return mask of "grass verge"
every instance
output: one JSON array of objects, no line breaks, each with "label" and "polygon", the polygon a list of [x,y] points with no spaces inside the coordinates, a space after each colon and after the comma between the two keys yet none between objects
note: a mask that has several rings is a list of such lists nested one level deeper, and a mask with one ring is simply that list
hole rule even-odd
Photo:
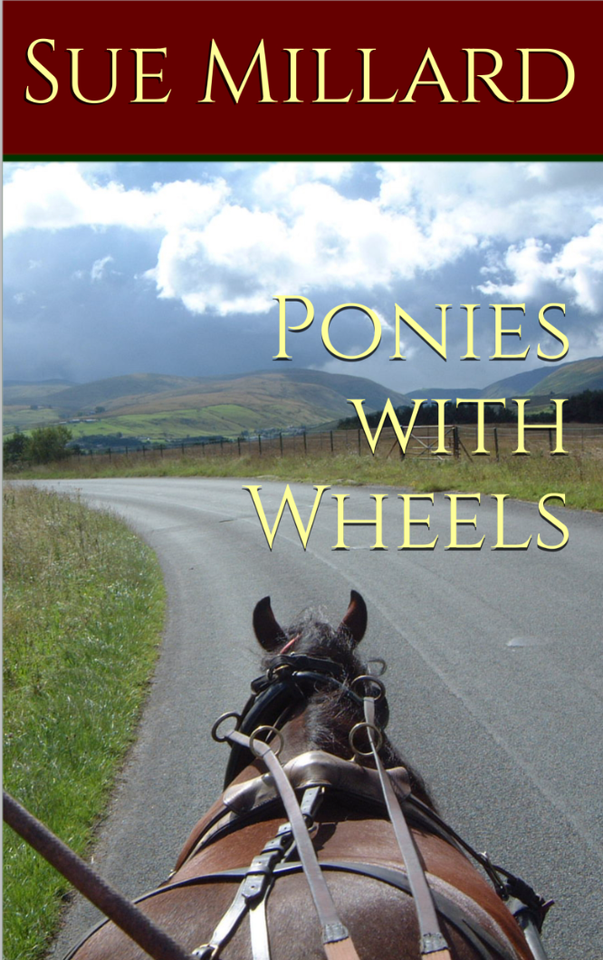
[{"label": "grass verge", "polygon": [[103,458],[83,458],[21,472],[18,477],[57,478],[173,476],[239,477],[255,477],[312,483],[371,484],[413,488],[420,492],[457,491],[487,494],[506,493],[512,498],[536,501],[549,492],[565,492],[567,508],[603,511],[603,460],[598,449],[590,453],[572,453],[567,456],[551,456],[545,453],[534,453],[529,456],[507,456],[498,461],[486,456],[442,461],[429,461],[410,456],[403,461],[395,457],[386,458],[355,454],[275,456],[160,456],[156,454],[139,459],[115,457],[110,462]]},{"label": "grass verge", "polygon": [[[150,548],[113,516],[89,510],[81,502],[31,488],[6,486],[4,492],[4,581],[5,585],[4,644],[4,787],[81,855],[89,847],[95,826],[107,802],[114,776],[132,739],[156,656],[164,615],[164,588],[158,563]],[[33,960],[42,956],[57,925],[61,904],[70,885],[8,828],[4,832],[4,957],[8,960]]]}]

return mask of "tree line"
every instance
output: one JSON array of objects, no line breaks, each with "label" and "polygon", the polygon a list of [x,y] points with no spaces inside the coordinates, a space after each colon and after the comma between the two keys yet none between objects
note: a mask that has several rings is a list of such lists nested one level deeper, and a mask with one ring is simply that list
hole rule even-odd
[{"label": "tree line", "polygon": [[4,468],[26,462],[37,463],[46,463],[67,458],[77,451],[77,447],[69,447],[72,437],[71,431],[64,424],[39,428],[32,430],[30,435],[17,431],[3,441],[3,462]]},{"label": "tree line", "polygon": [[[603,390],[586,390],[567,399],[563,409],[564,422],[603,423]],[[445,418],[447,423],[456,424],[475,424],[477,420],[477,410],[475,405],[469,404],[458,407],[453,402],[446,402],[445,407]],[[516,408],[490,404],[484,404],[484,419],[486,423],[513,423],[517,421]],[[418,411],[415,424],[428,426],[438,424],[438,407],[434,404],[422,404]],[[402,427],[409,424],[413,409],[409,406],[399,406],[394,410]],[[532,414],[526,411],[526,422],[549,422],[551,415],[550,410]],[[353,416],[339,421],[337,429],[357,429],[360,425],[358,417]],[[379,425],[383,411],[365,414],[368,424],[372,429]]]}]

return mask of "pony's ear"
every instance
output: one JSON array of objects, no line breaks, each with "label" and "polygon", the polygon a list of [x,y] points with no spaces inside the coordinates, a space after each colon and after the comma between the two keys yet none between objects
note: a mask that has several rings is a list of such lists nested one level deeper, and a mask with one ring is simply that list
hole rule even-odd
[{"label": "pony's ear", "polygon": [[345,628],[350,635],[355,646],[362,640],[367,626],[367,610],[366,605],[361,595],[352,589],[350,603],[347,611],[340,625],[339,631]]},{"label": "pony's ear", "polygon": [[257,603],[253,613],[253,626],[256,637],[260,644],[266,651],[271,652],[278,646],[283,644],[287,639],[286,635],[279,625],[274,616],[271,606],[270,597],[265,597]]}]

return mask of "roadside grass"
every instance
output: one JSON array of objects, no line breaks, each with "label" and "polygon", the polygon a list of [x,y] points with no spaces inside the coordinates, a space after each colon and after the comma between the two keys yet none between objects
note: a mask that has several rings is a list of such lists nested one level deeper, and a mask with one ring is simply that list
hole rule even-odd
[{"label": "roadside grass", "polygon": [[[163,623],[165,598],[160,568],[152,551],[123,524],[109,514],[88,510],[80,501],[26,487],[4,486],[4,787],[81,855],[88,849],[110,794],[114,776],[133,737],[156,657]],[[69,884],[9,828],[4,829],[4,956],[8,960],[35,960],[42,957],[54,932]]]},{"label": "roadside grass", "polygon": [[412,488],[420,492],[457,491],[487,494],[504,493],[513,498],[537,501],[547,492],[565,493],[567,508],[603,511],[603,460],[597,447],[591,452],[573,452],[567,456],[552,456],[542,451],[526,456],[503,456],[499,461],[487,456],[439,461],[428,461],[417,457],[387,458],[345,453],[333,455],[244,455],[240,457],[213,455],[205,456],[173,455],[162,457],[157,453],[144,457],[82,458],[19,472],[18,476],[23,478],[116,477],[235,477],[280,479],[290,482],[345,484],[370,484]]}]

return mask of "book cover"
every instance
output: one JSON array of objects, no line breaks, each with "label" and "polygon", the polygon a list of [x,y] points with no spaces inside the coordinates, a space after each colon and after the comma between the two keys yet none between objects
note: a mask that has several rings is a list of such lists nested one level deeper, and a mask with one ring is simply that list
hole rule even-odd
[{"label": "book cover", "polygon": [[[106,786],[94,842],[77,837],[68,812],[88,763],[78,752],[67,775],[55,758],[72,752],[70,726],[58,727],[46,680],[21,672],[19,653],[7,655],[5,783],[10,791],[16,767],[31,774],[24,803],[45,820],[45,798],[60,782],[64,820],[48,825],[85,850],[101,874],[132,898],[164,880],[195,822],[220,795],[228,751],[210,737],[217,716],[243,706],[261,659],[251,622],[255,604],[267,595],[283,627],[306,611],[337,626],[357,590],[369,609],[363,657],[386,660],[391,739],[424,777],[446,819],[464,838],[555,901],[542,935],[549,956],[598,959],[601,843],[601,560],[603,173],[598,101],[597,2],[430,0],[140,1],[4,0],[4,327],[5,511],[31,474],[41,490],[71,494],[124,520],[158,556],[167,598],[163,640],[133,741],[110,792]],[[99,915],[79,897],[49,926],[52,904],[28,904],[29,878],[10,887],[14,848],[4,866],[12,926],[5,956],[62,957]],[[77,646],[99,642],[83,607],[99,585],[84,569],[73,589],[83,605],[77,640],[54,674],[55,697],[84,670]],[[50,426],[78,445],[58,471],[24,461],[23,451]],[[23,759],[10,704],[14,689],[38,717],[43,759]],[[94,724],[93,693],[69,694],[73,728]],[[10,620],[33,646],[34,612],[24,601]],[[7,520],[6,565],[25,570]],[[46,604],[60,626],[63,599]],[[18,940],[33,911],[33,937]],[[118,585],[106,590],[105,621]],[[108,669],[100,651],[91,674]]]}]

